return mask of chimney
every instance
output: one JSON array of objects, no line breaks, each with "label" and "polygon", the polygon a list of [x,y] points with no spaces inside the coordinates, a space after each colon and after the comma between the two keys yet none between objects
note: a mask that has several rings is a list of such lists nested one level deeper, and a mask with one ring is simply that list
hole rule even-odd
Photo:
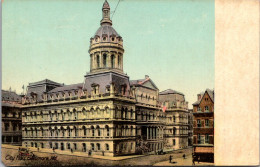
[{"label": "chimney", "polygon": [[145,75],[145,79],[148,79],[149,77],[149,75]]},{"label": "chimney", "polygon": [[198,100],[202,99],[201,98],[201,94],[197,94]]}]

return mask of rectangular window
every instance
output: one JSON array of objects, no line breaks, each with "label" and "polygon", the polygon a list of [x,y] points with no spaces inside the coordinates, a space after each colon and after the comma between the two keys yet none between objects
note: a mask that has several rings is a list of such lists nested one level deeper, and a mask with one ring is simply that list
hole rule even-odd
[{"label": "rectangular window", "polygon": [[176,144],[176,142],[174,138],[173,140],[173,146],[177,145]]},{"label": "rectangular window", "polygon": [[201,136],[202,135],[198,134],[198,139],[197,137],[198,143],[199,144],[201,144]]},{"label": "rectangular window", "polygon": [[9,123],[5,123],[5,131],[8,131],[9,129]]},{"label": "rectangular window", "polygon": [[74,143],[74,149],[77,150],[77,145],[78,144]]},{"label": "rectangular window", "polygon": [[201,123],[200,119],[197,119],[197,127],[200,128],[201,127]]},{"label": "rectangular window", "polygon": [[209,120],[207,119],[205,119],[205,127],[209,127]]},{"label": "rectangular window", "polygon": [[207,133],[205,136],[205,143],[209,144],[209,135]]}]

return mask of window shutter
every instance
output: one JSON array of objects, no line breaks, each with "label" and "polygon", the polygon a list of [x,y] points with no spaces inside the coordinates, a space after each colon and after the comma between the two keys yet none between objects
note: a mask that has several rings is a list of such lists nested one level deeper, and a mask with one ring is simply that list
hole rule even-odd
[{"label": "window shutter", "polygon": [[209,144],[214,144],[214,136],[209,136]]},{"label": "window shutter", "polygon": [[196,123],[197,125],[196,121],[193,121],[193,127],[196,128],[197,127]]},{"label": "window shutter", "polygon": [[206,121],[202,120],[201,121],[201,127],[204,127],[204,122]]},{"label": "window shutter", "polygon": [[209,125],[210,127],[214,127],[214,123],[213,120],[209,120]]},{"label": "window shutter", "polygon": [[197,144],[197,136],[193,136],[193,144]]}]

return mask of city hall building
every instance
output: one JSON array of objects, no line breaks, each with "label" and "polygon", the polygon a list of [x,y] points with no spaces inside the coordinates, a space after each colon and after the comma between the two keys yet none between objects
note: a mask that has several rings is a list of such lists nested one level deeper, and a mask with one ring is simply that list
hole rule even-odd
[{"label": "city hall building", "polygon": [[101,25],[92,38],[90,38],[90,46],[89,50],[90,60],[90,72],[84,76],[84,82],[71,85],[66,85],[46,79],[38,82],[30,83],[27,88],[27,93],[22,99],[22,145],[26,147],[34,147],[64,150],[71,150],[78,152],[84,152],[98,155],[113,156],[132,154],[140,154],[146,152],[156,152],[160,150],[172,150],[188,147],[188,105],[182,93],[170,89],[162,92],[161,93],[150,77],[146,75],[143,79],[135,80],[129,80],[129,76],[124,73],[123,68],[123,60],[124,56],[123,39],[115,30],[110,19],[110,6],[105,0],[102,10],[103,17],[101,21]]}]

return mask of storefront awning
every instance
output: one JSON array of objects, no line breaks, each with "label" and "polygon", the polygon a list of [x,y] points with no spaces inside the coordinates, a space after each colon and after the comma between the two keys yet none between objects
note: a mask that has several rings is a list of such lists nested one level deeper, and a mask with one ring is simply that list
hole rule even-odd
[{"label": "storefront awning", "polygon": [[214,153],[214,147],[195,147],[195,153]]}]

